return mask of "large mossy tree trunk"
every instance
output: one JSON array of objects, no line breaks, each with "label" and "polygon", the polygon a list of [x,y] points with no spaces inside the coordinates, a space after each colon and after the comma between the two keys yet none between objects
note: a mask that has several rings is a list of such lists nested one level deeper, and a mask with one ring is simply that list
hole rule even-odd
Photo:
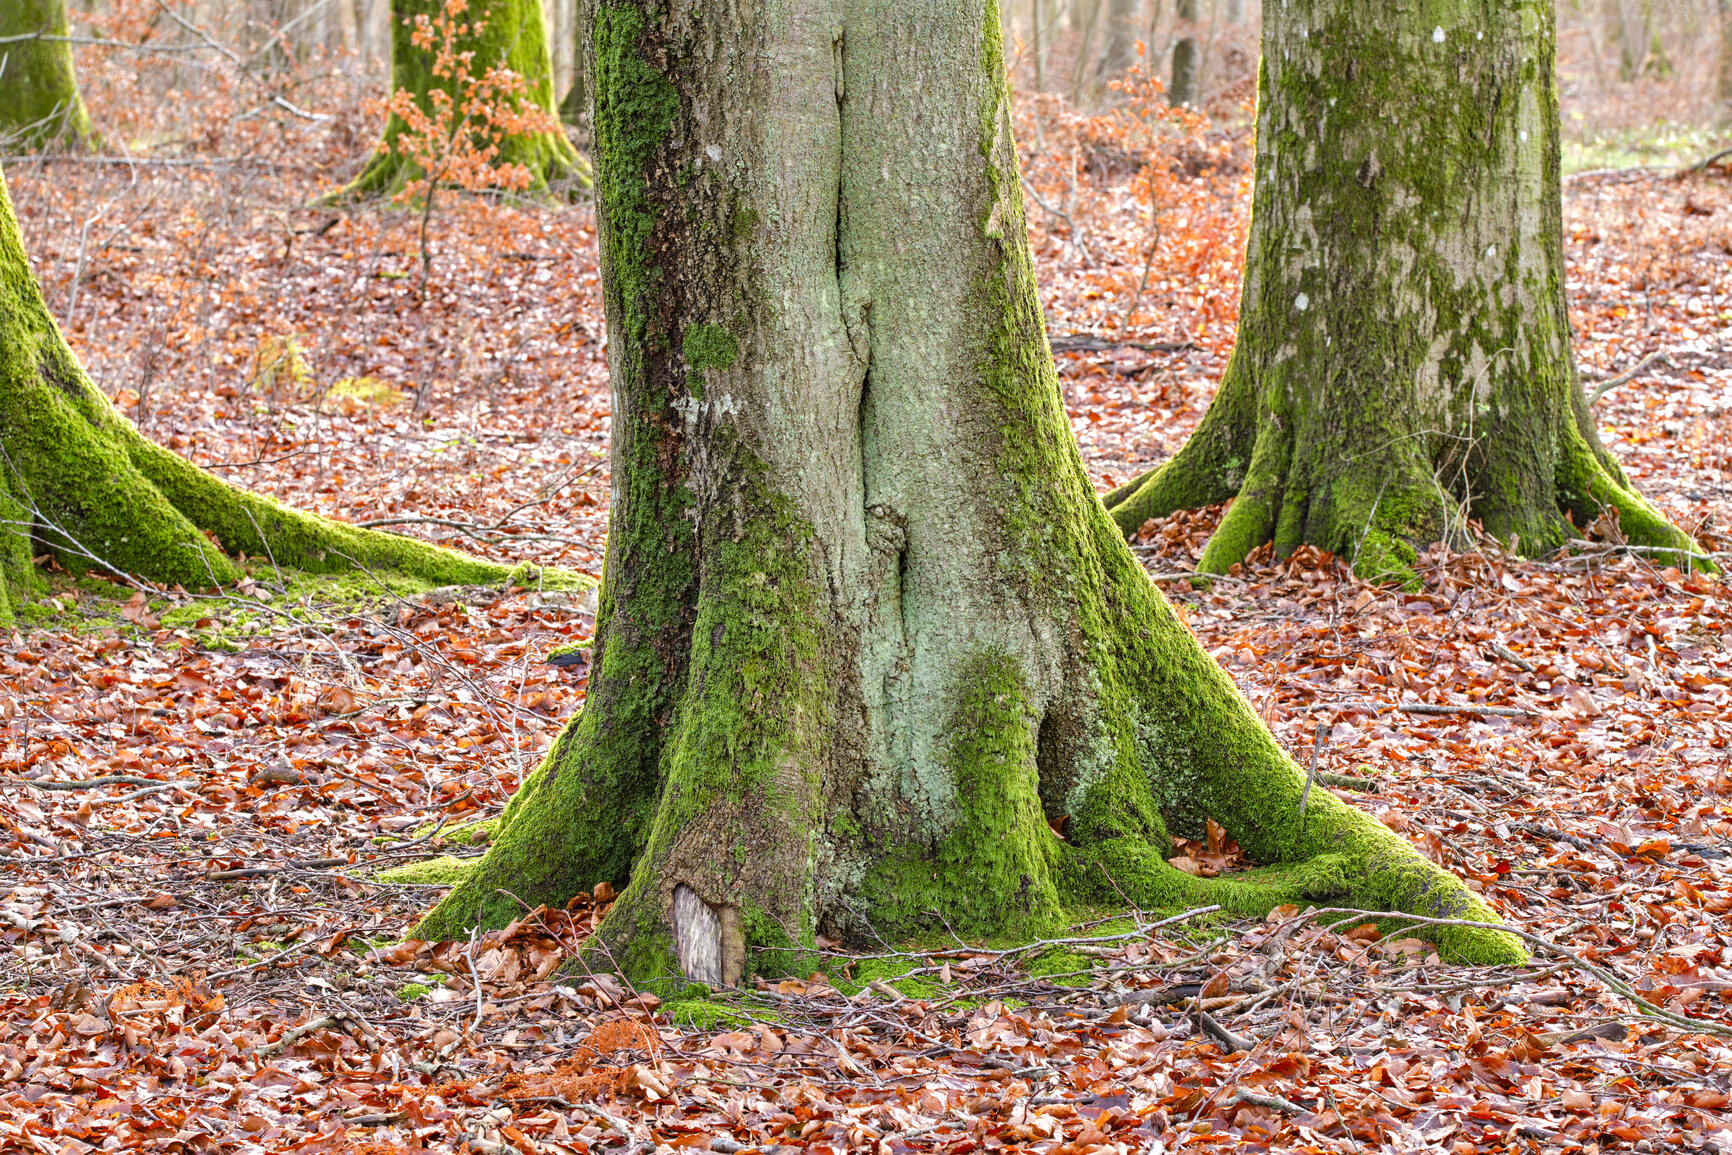
[{"label": "large mossy tree trunk", "polygon": [[1,148],[35,148],[82,144],[89,142],[91,127],[77,82],[64,0],[5,0],[0,5],[0,143]]},{"label": "large mossy tree trunk", "polygon": [[[506,134],[499,142],[494,166],[523,165],[537,190],[575,178],[586,179],[582,161],[559,126],[551,58],[540,0],[472,0],[458,19],[471,30],[457,39],[456,51],[474,54],[470,71],[477,77],[500,65],[522,77],[528,87],[521,100],[547,113],[548,131]],[[413,42],[418,18],[432,21],[446,10],[446,0],[390,0],[391,48],[391,85],[393,93],[408,93],[424,113],[434,114],[432,91],[443,91],[460,111],[459,126],[466,131],[486,131],[482,108],[472,108],[466,115],[463,85],[455,78],[435,76],[433,53]],[[422,174],[396,144],[409,127],[403,118],[391,113],[373,158],[343,191],[344,196],[372,196],[396,193],[410,180],[438,174]]]},{"label": "large mossy tree trunk", "polygon": [[[1217,901],[1242,912],[1326,894],[1369,907],[1491,918],[1481,901],[1380,823],[1318,789],[1299,820],[1305,778],[1150,582],[1093,492],[1062,404],[1032,269],[993,0],[783,0],[743,9],[726,0],[602,0],[595,17],[596,157],[613,397],[613,506],[588,701],[502,815],[487,853],[418,927],[421,937],[460,937],[607,881],[623,889],[600,940],[627,972],[737,982],[746,967],[776,970],[822,929],[849,937],[1030,934],[1083,906]],[[1264,866],[1233,878],[1199,879],[1170,866],[1171,830],[1198,837],[1212,816]],[[1457,930],[1447,947],[1479,960],[1521,957],[1509,935]]]},{"label": "large mossy tree trunk", "polygon": [[135,575],[155,583],[200,590],[237,581],[242,573],[226,551],[243,552],[282,565],[320,573],[356,568],[404,573],[442,584],[499,582],[510,570],[418,541],[323,519],[231,485],[143,437],[90,381],[48,310],[26,254],[4,180],[0,177],[0,624],[11,625],[15,600],[32,595],[40,585],[32,557],[50,552],[70,570]]},{"label": "large mossy tree trunk", "polygon": [[1254,197],[1237,343],[1216,400],[1176,457],[1107,495],[1106,506],[1127,536],[1154,516],[1234,499],[1202,557],[1200,569],[1219,573],[1268,540],[1282,556],[1305,542],[1349,556],[1362,576],[1409,576],[1416,545],[1464,537],[1467,517],[1529,556],[1554,549],[1615,506],[1626,538],[1683,562],[1707,565],[1692,542],[1640,497],[1599,439],[1574,370],[1565,298],[1553,9],[1550,1],[1379,7],[1375,16],[1347,0],[1289,0],[1265,5]]}]

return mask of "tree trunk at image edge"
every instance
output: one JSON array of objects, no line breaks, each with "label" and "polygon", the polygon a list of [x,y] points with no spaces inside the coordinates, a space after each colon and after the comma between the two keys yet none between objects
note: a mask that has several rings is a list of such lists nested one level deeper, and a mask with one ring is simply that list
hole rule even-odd
[{"label": "tree trunk at image edge", "polygon": [[1265,6],[1255,188],[1237,343],[1215,401],[1176,457],[1109,494],[1104,501],[1124,534],[1174,510],[1234,500],[1204,552],[1199,568],[1219,574],[1270,539],[1283,557],[1303,542],[1350,557],[1361,576],[1410,578],[1416,544],[1465,540],[1467,517],[1529,556],[1548,553],[1613,507],[1630,542],[1663,549],[1668,560],[1711,568],[1694,544],[1639,496],[1600,440],[1574,371],[1566,309],[1552,5],[1546,1],[1425,9],[1390,6],[1375,19],[1347,0],[1296,0]]},{"label": "tree trunk at image edge", "polygon": [[[91,136],[89,119],[79,91],[70,42],[45,38],[69,36],[64,0],[5,0],[0,5],[0,141],[11,147],[40,147],[69,143],[85,145]],[[44,39],[13,39],[38,36]]]},{"label": "tree trunk at image edge", "polygon": [[225,548],[304,570],[381,569],[414,575],[440,584],[499,582],[512,571],[408,538],[347,526],[287,507],[229,484],[144,438],[90,381],[50,315],[28,262],[4,180],[0,177],[0,624],[12,625],[15,605],[41,588],[32,557],[51,552],[70,570],[133,574],[159,584],[201,589],[238,580],[242,573]]},{"label": "tree trunk at image edge", "polygon": [[[557,120],[559,113],[553,88],[552,64],[540,0],[473,0],[460,20],[480,27],[480,32],[458,38],[458,51],[474,52],[473,71],[478,75],[499,64],[522,76],[528,85],[526,99]],[[432,52],[414,45],[412,37],[418,15],[433,20],[445,7],[444,0],[390,0],[392,92],[408,91],[424,111],[432,111],[428,94],[437,87],[458,98],[454,83],[432,75]],[[500,143],[495,165],[520,164],[527,168],[537,189],[583,175],[582,163],[573,145],[561,131],[507,135]],[[391,194],[417,174],[412,163],[397,153],[394,144],[407,127],[403,119],[391,114],[374,157],[342,194],[350,197]]]},{"label": "tree trunk at image edge", "polygon": [[[587,703],[503,813],[484,858],[415,870],[460,881],[417,928],[420,938],[461,938],[608,881],[622,890],[598,941],[626,972],[738,982],[743,972],[788,970],[820,930],[848,937],[1033,934],[1090,905],[1216,903],[1245,912],[1312,897],[1489,920],[1487,906],[1379,822],[1317,789],[1299,822],[1304,777],[1147,578],[1093,492],[1060,398],[1027,241],[995,6],[924,0],[795,0],[740,9],[727,0],[602,0],[594,24],[597,187],[613,392],[612,515]],[[1170,830],[1200,838],[1211,815],[1264,866],[1245,874],[1202,880],[1169,866]],[[1512,962],[1523,954],[1511,936],[1467,930],[1444,934],[1445,949],[1464,957]]]}]

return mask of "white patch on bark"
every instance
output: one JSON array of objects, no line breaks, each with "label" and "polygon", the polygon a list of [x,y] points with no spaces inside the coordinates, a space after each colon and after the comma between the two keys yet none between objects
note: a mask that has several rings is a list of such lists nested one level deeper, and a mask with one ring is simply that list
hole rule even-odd
[{"label": "white patch on bark", "polygon": [[688,433],[702,416],[730,416],[739,412],[740,407],[731,394],[724,394],[718,398],[700,400],[688,396],[677,399],[670,404],[681,414]]},{"label": "white patch on bark", "polygon": [[722,925],[720,917],[690,886],[680,882],[673,891],[672,921],[678,960],[684,974],[691,980],[716,986],[722,984]]}]

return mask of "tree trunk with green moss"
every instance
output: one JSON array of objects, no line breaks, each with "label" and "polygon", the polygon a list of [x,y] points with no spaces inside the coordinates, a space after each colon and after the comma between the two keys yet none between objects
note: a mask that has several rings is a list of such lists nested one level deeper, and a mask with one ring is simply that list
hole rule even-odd
[{"label": "tree trunk with green moss", "polygon": [[77,84],[64,0],[5,0],[0,5],[0,139],[9,148],[36,148],[68,144],[83,145],[90,139],[90,122]]},{"label": "tree trunk with green moss", "polygon": [[[476,77],[501,65],[523,77],[528,87],[523,100],[547,113],[553,126],[549,131],[508,135],[499,140],[495,165],[521,164],[530,172],[535,190],[583,176],[583,165],[574,147],[559,128],[551,59],[540,0],[473,0],[459,19],[472,30],[457,40],[457,51],[474,53],[471,70]],[[453,79],[434,76],[434,53],[413,43],[417,18],[435,19],[445,8],[445,0],[390,0],[392,91],[410,93],[420,109],[432,115],[434,106],[429,94],[437,89],[452,97],[463,109],[461,85]],[[348,197],[395,194],[407,181],[425,176],[395,145],[408,126],[401,117],[391,114],[373,159],[344,191]],[[478,117],[472,113],[467,122],[476,127]]]},{"label": "tree trunk with green moss", "polygon": [[[621,890],[600,939],[629,974],[737,982],[747,970],[786,970],[815,936],[1032,935],[1087,907],[1216,902],[1241,912],[1314,897],[1479,919],[1492,915],[1466,888],[1372,818],[1317,789],[1300,821],[1304,776],[1151,583],[1093,492],[1062,404],[1034,280],[993,0],[787,0],[742,10],[725,1],[601,0],[593,26],[597,182],[613,396],[613,503],[588,702],[507,807],[484,858],[418,872],[461,880],[419,926],[421,937],[459,938],[608,881]],[[1171,831],[1201,837],[1211,815],[1264,866],[1240,876],[1201,880],[1170,866]],[[1477,959],[1519,959],[1512,937],[1463,930],[1445,936],[1449,950]]]},{"label": "tree trunk with green moss", "polygon": [[510,570],[404,537],[348,526],[305,513],[229,484],[144,438],[91,382],[51,317],[29,264],[4,180],[0,177],[0,624],[12,625],[15,603],[40,589],[32,557],[52,553],[70,570],[136,575],[154,583],[200,589],[236,582],[242,573],[226,551],[243,552],[282,565],[321,573],[356,568],[407,573],[441,584],[499,582]]},{"label": "tree trunk with green moss", "polygon": [[1642,499],[1600,441],[1573,367],[1565,298],[1553,12],[1550,0],[1380,9],[1375,19],[1347,0],[1294,0],[1265,6],[1255,189],[1237,343],[1216,400],[1176,457],[1108,495],[1105,503],[1127,536],[1152,517],[1233,499],[1199,566],[1218,574],[1268,540],[1282,556],[1304,542],[1349,556],[1363,576],[1409,576],[1416,545],[1465,537],[1467,517],[1529,556],[1551,551],[1614,506],[1632,543],[1663,548],[1674,561],[1707,565],[1693,543]]}]

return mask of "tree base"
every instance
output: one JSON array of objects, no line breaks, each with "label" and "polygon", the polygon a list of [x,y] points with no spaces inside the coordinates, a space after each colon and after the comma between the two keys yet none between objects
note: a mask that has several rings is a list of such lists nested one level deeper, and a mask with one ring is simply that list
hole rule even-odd
[{"label": "tree base", "polygon": [[[978,939],[1034,939],[1065,928],[1074,911],[1124,906],[1161,909],[1217,904],[1234,915],[1259,916],[1280,905],[1316,902],[1492,922],[1497,916],[1459,881],[1376,820],[1320,789],[1311,791],[1300,823],[1303,775],[1278,749],[1237,691],[1199,649],[1200,662],[1173,675],[1196,687],[1189,707],[1213,719],[1215,760],[1234,768],[1228,780],[1192,764],[1185,792],[1208,800],[1203,809],[1271,865],[1215,878],[1199,878],[1169,865],[1172,843],[1135,782],[1098,786],[1063,840],[1052,831],[1031,781],[1019,782],[1012,768],[1030,763],[1015,756],[1029,740],[1009,673],[989,665],[969,672],[978,696],[958,713],[979,720],[970,739],[981,777],[961,784],[971,807],[938,845],[906,845],[886,850],[854,872],[823,930],[862,945],[958,933]],[[621,791],[617,768],[634,736],[603,724],[594,702],[568,728],[508,806],[480,860],[442,859],[389,872],[386,880],[453,883],[454,888],[413,930],[417,939],[453,940],[505,925],[536,905],[557,906],[605,881],[622,892],[593,945],[596,964],[622,970],[639,982],[695,977],[683,958],[676,889],[662,875],[647,832],[662,820],[656,799]],[[703,975],[707,982],[735,985],[747,974],[797,973],[810,968],[814,934],[747,901],[720,904],[717,951],[738,961]],[[1451,960],[1482,964],[1525,962],[1519,939],[1494,931],[1443,927],[1426,933]],[[844,840],[851,823],[844,817],[832,823],[829,839]],[[795,873],[785,883],[795,893],[813,885]],[[1174,820],[1201,825],[1198,810]]]},{"label": "tree base", "polygon": [[[593,177],[589,164],[563,133],[545,133],[511,139],[510,154],[499,162],[522,164],[531,174],[531,182],[524,194],[532,196],[554,195],[572,201],[593,188]],[[361,171],[345,185],[322,198],[322,203],[334,205],[395,197],[412,181],[424,175],[415,164],[392,149],[388,134],[386,141],[377,148]]]},{"label": "tree base", "polygon": [[[1362,461],[1330,442],[1300,456],[1290,424],[1271,419],[1256,423],[1253,409],[1232,396],[1250,391],[1231,365],[1217,401],[1179,454],[1103,496],[1103,505],[1128,540],[1147,522],[1182,509],[1231,502],[1197,564],[1199,573],[1224,574],[1259,546],[1272,542],[1279,558],[1307,543],[1350,559],[1360,578],[1414,586],[1417,550],[1437,540],[1468,548],[1470,516],[1522,556],[1541,557],[1576,539],[1599,518],[1610,515],[1626,542],[1650,551],[1661,563],[1714,572],[1717,568],[1696,542],[1641,498],[1610,454],[1592,436],[1584,402],[1556,423],[1559,448],[1546,493],[1513,483],[1498,461],[1524,454],[1520,445],[1492,446],[1465,460],[1434,461],[1414,452],[1383,453]],[[1420,433],[1366,432],[1365,444],[1417,444]]]}]

